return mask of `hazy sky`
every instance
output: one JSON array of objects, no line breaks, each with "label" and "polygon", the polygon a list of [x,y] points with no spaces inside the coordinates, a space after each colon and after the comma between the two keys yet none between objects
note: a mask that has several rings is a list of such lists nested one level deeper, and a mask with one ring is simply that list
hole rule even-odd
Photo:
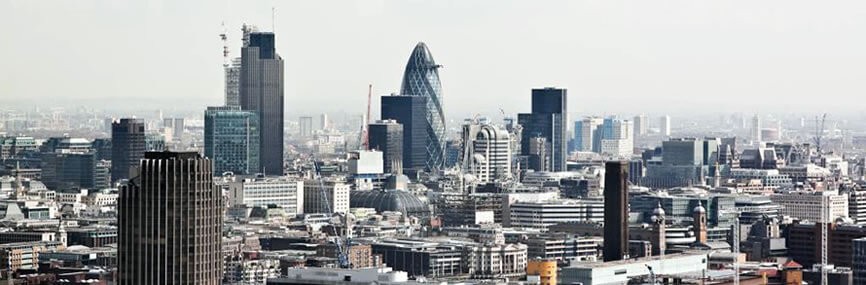
[{"label": "hazy sky", "polygon": [[[276,7],[277,50],[285,60],[286,108],[290,115],[328,111],[363,112],[368,83],[373,83],[376,96],[399,90],[402,73],[412,48],[419,41],[426,41],[441,69],[446,114],[498,114],[501,106],[508,114],[529,111],[530,88],[549,86],[568,87],[570,112],[585,114],[732,111],[751,113],[764,109],[777,112],[848,111],[866,111],[866,1],[563,1],[445,0],[425,1],[120,1],[56,1],[0,0],[0,104],[89,105],[100,109],[117,105],[194,110],[223,103],[222,44],[218,36],[224,21],[229,31],[232,56],[239,56],[240,25],[245,22],[271,30],[271,7]],[[374,98],[374,116],[378,117],[378,98]]]}]

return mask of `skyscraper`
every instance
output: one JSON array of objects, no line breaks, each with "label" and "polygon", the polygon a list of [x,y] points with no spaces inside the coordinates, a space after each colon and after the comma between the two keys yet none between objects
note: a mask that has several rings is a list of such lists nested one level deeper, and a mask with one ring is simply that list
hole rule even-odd
[{"label": "skyscraper", "polygon": [[752,141],[756,143],[760,143],[762,140],[762,124],[760,116],[756,114],[752,119],[751,137]]},{"label": "skyscraper", "polygon": [[298,121],[299,123],[299,135],[302,137],[308,137],[312,136],[313,132],[313,128],[312,117],[308,116],[301,116]]},{"label": "skyscraper", "polygon": [[567,90],[549,87],[541,89],[532,89],[532,113],[527,114],[525,113],[517,115],[519,124],[523,126],[521,149],[523,151],[522,155],[529,155],[530,144],[531,138],[541,137],[545,138],[548,150],[547,154],[551,171],[566,171],[566,128],[565,117],[567,113]]},{"label": "skyscraper", "polygon": [[427,102],[428,98],[420,96],[409,96],[394,95],[381,97],[381,116],[382,120],[394,120],[403,126],[403,141],[402,145],[403,151],[403,169],[412,174],[425,170],[429,171],[430,151],[428,148],[430,138],[429,127],[426,114]]},{"label": "skyscraper", "polygon": [[260,130],[260,149],[259,154],[262,168],[266,174],[283,175],[284,123],[284,71],[283,60],[275,50],[275,34],[268,32],[250,32],[247,43],[242,49],[241,72],[239,82],[239,97],[242,110],[255,111],[258,115],[261,126]]},{"label": "skyscraper", "polygon": [[660,117],[660,127],[659,125],[660,134],[664,136],[670,136],[671,134],[671,120],[670,116],[665,115],[665,116]]},{"label": "skyscraper", "polygon": [[112,162],[111,170],[112,182],[115,182],[121,179],[128,179],[130,176],[130,169],[138,165],[139,162],[144,156],[146,146],[145,129],[144,121],[140,119],[133,119],[125,118],[112,122],[112,154],[111,158]]},{"label": "skyscraper", "polygon": [[[402,82],[401,95],[416,96],[426,98],[425,102],[426,106],[424,110],[425,124],[425,137],[424,152],[426,153],[424,169],[428,171],[443,168],[445,159],[445,122],[442,101],[442,93],[438,70],[441,66],[436,64],[428,48],[423,42],[419,42],[413,50],[405,69]],[[403,122],[404,130],[408,130]]]},{"label": "skyscraper", "polygon": [[242,62],[242,58],[235,58],[231,63],[227,63],[224,65],[225,73],[225,106],[241,106],[240,103],[239,89],[240,85],[240,77]]},{"label": "skyscraper", "polygon": [[604,239],[605,239],[603,251],[604,261],[613,261],[626,259],[628,255],[628,180],[627,162],[619,161],[610,161],[605,164],[604,199]]},{"label": "skyscraper", "polygon": [[604,118],[601,128],[600,143],[600,153],[607,155],[625,158],[629,158],[633,154],[634,150],[633,125],[631,121],[618,119],[614,117]]},{"label": "skyscraper", "polygon": [[575,122],[574,133],[575,150],[590,152],[588,151],[599,152],[600,150],[600,145],[596,146],[596,144],[600,144],[600,137],[598,142],[596,142],[597,132],[598,127],[603,124],[604,120],[599,117],[586,117],[581,120]]},{"label": "skyscraper", "polygon": [[649,123],[647,115],[643,114],[640,114],[635,116],[633,121],[634,125],[634,133],[635,137],[636,137],[647,134],[648,132]]},{"label": "skyscraper", "polygon": [[369,147],[372,150],[380,150],[383,154],[383,170],[387,173],[402,173],[403,151],[403,126],[394,120],[380,120],[369,125],[368,129]]},{"label": "skyscraper", "polygon": [[148,152],[140,163],[140,174],[121,187],[118,199],[118,267],[117,279],[119,285],[141,284],[190,284],[213,285],[220,284],[223,273],[222,268],[221,238],[223,207],[221,189],[215,187],[211,161],[193,152]]},{"label": "skyscraper", "polygon": [[226,172],[230,172],[240,175],[248,175],[262,172],[259,154],[260,142],[260,132],[258,115],[254,112],[240,110],[239,106],[228,106],[224,107],[210,107],[205,111],[204,140],[204,155],[213,161],[215,174],[220,175]]}]

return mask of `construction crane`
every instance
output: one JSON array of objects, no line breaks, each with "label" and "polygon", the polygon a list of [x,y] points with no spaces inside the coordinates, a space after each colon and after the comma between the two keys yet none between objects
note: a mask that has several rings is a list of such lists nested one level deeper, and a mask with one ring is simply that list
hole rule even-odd
[{"label": "construction crane", "polygon": [[371,112],[372,84],[368,84],[367,108],[365,118],[362,118],[362,125],[360,130],[359,139],[359,145],[361,149],[366,150],[370,150],[369,139],[369,132],[368,128],[370,123]]},{"label": "construction crane", "polygon": [[820,118],[816,116],[816,125],[814,141],[816,145],[817,155],[820,156],[822,155],[822,141],[823,135],[825,128],[825,124],[827,116],[825,112]]},{"label": "construction crane", "polygon": [[[337,250],[337,257],[339,268],[349,268],[351,265],[348,259],[349,243],[349,237],[343,238],[332,224],[333,237],[332,242],[334,243]],[[322,178],[321,171],[321,166],[314,156],[313,161],[315,174],[315,178],[319,184],[320,194],[324,203],[326,213],[332,213],[330,202],[327,197],[329,197]],[[346,231],[349,231],[348,226],[350,228],[348,216],[345,220]]]},{"label": "construction crane", "polygon": [[223,32],[219,35],[221,40],[223,43],[223,53],[224,61],[223,66],[226,67],[229,65],[228,56],[229,58],[229,50],[227,42],[227,34],[225,24],[223,21],[222,26]]}]

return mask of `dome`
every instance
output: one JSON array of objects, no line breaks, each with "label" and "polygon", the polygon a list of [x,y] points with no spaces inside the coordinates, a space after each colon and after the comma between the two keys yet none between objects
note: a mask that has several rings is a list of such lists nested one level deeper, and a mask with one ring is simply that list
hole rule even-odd
[{"label": "dome", "polygon": [[358,207],[363,208],[373,208],[380,213],[387,211],[391,211],[400,212],[407,216],[425,217],[429,215],[429,209],[427,204],[406,190],[393,189],[391,190],[359,190],[351,191],[350,196],[350,206],[354,208]]},{"label": "dome", "polygon": [[663,216],[665,215],[665,211],[664,210],[660,204],[660,202],[657,207],[653,212],[654,215],[659,216]]},{"label": "dome", "polygon": [[692,210],[694,211],[692,212],[697,213],[706,213],[706,209],[701,205],[700,204]]}]

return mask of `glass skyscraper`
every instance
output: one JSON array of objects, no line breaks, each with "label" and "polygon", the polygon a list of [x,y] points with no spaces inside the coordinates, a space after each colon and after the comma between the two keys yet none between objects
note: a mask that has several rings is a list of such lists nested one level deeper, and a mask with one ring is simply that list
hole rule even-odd
[{"label": "glass skyscraper", "polygon": [[549,161],[549,167],[536,167],[535,170],[540,171],[543,169],[548,169],[552,171],[566,171],[566,126],[565,117],[567,114],[567,90],[555,88],[532,89],[532,113],[528,113],[518,114],[518,123],[524,127],[522,134],[521,143],[522,155],[526,156],[531,155],[530,142],[535,138],[544,138],[547,158],[543,161]]},{"label": "glass skyscraper", "polygon": [[428,123],[425,110],[428,105],[426,97],[416,96],[406,96],[397,95],[393,96],[385,96],[381,97],[381,116],[382,120],[393,120],[402,125],[402,169],[408,173],[413,174],[426,170],[433,169],[428,167],[431,160],[429,145],[430,136]]},{"label": "glass skyscraper", "polygon": [[[419,42],[415,47],[406,66],[402,82],[401,95],[425,97],[426,101],[425,115],[426,119],[425,162],[425,169],[429,171],[442,168],[444,164],[445,136],[445,122],[442,104],[442,93],[438,70],[441,66],[436,64],[428,48],[423,42]],[[411,167],[407,163],[404,167]]]},{"label": "glass skyscraper", "polygon": [[236,106],[229,106],[225,107],[210,107],[205,111],[204,140],[204,154],[214,162],[214,173],[220,175],[226,172],[242,175],[248,175],[261,172],[259,151],[260,145],[260,123],[258,115],[254,112],[241,110]]}]

